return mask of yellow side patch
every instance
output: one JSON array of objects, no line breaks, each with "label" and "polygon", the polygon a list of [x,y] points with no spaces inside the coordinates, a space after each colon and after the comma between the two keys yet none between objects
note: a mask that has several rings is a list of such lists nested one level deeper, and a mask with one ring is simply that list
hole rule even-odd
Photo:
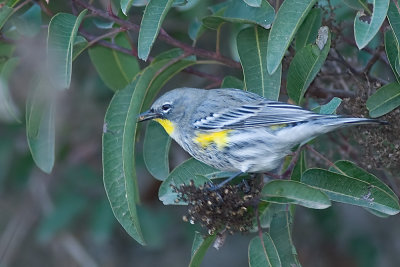
[{"label": "yellow side patch", "polygon": [[166,132],[170,135],[174,132],[175,127],[173,123],[170,121],[166,119],[165,119],[155,118],[157,119],[153,119],[162,125]]},{"label": "yellow side patch", "polygon": [[233,130],[221,130],[223,131],[208,133],[198,133],[194,139],[192,140],[198,143],[204,148],[208,146],[212,143],[216,144],[218,149],[221,150],[227,145],[228,141],[228,133],[232,131]]},{"label": "yellow side patch", "polygon": [[275,130],[286,127],[288,125],[286,124],[278,124],[276,125],[272,125],[268,127],[272,130]]}]

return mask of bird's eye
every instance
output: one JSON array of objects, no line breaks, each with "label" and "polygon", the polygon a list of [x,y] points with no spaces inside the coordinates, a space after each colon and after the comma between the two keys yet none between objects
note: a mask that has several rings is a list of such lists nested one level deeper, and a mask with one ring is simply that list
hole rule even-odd
[{"label": "bird's eye", "polygon": [[169,104],[166,104],[162,105],[161,109],[165,112],[169,111],[171,109],[171,105]]}]

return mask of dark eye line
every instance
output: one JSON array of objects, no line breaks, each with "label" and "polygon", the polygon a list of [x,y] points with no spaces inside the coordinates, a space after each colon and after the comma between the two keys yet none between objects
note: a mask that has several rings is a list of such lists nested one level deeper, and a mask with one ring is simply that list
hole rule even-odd
[{"label": "dark eye line", "polygon": [[171,105],[169,104],[165,104],[163,105],[162,105],[161,109],[164,111],[166,111],[170,109],[171,107]]}]

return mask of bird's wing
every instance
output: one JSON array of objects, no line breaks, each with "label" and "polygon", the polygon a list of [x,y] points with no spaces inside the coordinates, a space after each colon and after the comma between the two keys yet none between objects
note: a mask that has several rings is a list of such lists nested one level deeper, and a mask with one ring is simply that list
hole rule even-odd
[{"label": "bird's wing", "polygon": [[210,114],[195,121],[194,126],[198,129],[237,129],[251,127],[264,127],[282,124],[296,123],[318,118],[326,115],[317,114],[308,110],[306,110],[298,106],[274,101],[264,101],[257,104],[247,104],[222,110],[222,111]]}]

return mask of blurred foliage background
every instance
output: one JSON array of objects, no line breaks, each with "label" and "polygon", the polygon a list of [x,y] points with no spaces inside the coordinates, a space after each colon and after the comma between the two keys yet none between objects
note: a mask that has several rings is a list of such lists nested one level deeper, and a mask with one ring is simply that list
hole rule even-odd
[{"label": "blurred foliage background", "polygon": [[[102,179],[101,138],[104,128],[103,123],[106,109],[114,93],[99,76],[86,50],[74,61],[70,89],[59,93],[56,100],[55,164],[51,173],[47,174],[38,169],[32,159],[27,142],[25,124],[3,117],[0,123],[0,266],[186,266],[189,260],[194,231],[202,229],[182,221],[182,216],[186,211],[185,207],[175,206],[166,207],[158,200],[157,193],[160,183],[148,173],[144,164],[142,153],[137,153],[137,167],[139,190],[142,203],[138,211],[144,237],[149,245],[142,247],[126,233],[114,217],[105,193]],[[398,266],[400,245],[400,217],[379,218],[357,207],[337,203],[325,210],[313,210],[300,207],[296,210],[293,238],[300,261],[304,266]],[[8,84],[20,121],[24,121],[25,102],[34,85],[35,73],[44,68],[47,28],[42,26],[16,40],[1,34],[0,46],[12,45],[20,62],[9,78]],[[374,39],[365,52],[347,44],[342,51],[350,65],[356,68],[369,65],[370,74],[363,77],[375,88],[394,79],[386,59],[380,60],[381,53],[371,62],[377,51],[383,51],[382,33]],[[190,2],[184,7],[171,9],[162,27],[173,37],[188,43],[192,42],[188,36],[188,25],[208,14],[207,7],[220,1],[203,0]],[[201,266],[248,266],[247,250],[252,234],[237,234],[229,237],[219,250],[210,247]],[[310,90],[310,96],[319,96],[308,100],[309,104],[326,104],[335,93],[334,89],[318,93],[318,89],[335,80],[339,83],[344,83],[343,87],[366,86],[351,78],[354,74],[345,71],[347,66],[335,66],[336,58],[327,63]],[[314,145],[330,159],[353,159],[365,167],[371,166],[371,162],[353,157],[351,149],[332,150],[327,144],[338,138],[357,134],[349,130],[318,138]],[[163,91],[186,85],[193,87],[219,87],[218,82],[190,73],[179,73],[163,87]],[[237,24],[225,24],[221,31],[220,53],[238,60],[235,37],[241,26]],[[355,12],[346,5],[348,1],[332,1],[338,16],[344,23],[339,28],[330,24],[332,31],[340,29],[346,38],[352,35],[351,26]],[[217,79],[230,75],[242,78],[241,70],[217,65],[197,66],[198,71],[214,74]],[[50,1],[47,5],[45,1],[24,1],[26,5],[40,5],[43,10],[71,13],[71,1]],[[187,154],[173,142],[170,154],[171,169],[188,158]],[[206,31],[195,46],[210,50],[215,50],[215,31]],[[140,24],[144,6],[131,8],[129,18],[133,23]],[[398,192],[398,166],[394,166],[391,173],[386,175],[391,187]],[[172,47],[162,42],[155,42],[151,54],[155,55]],[[310,156],[308,160],[311,166],[326,166],[320,159]],[[103,10],[107,10],[109,2],[105,1],[89,1]],[[347,105],[347,112],[356,113],[354,101]],[[41,16],[44,25],[49,22],[50,16],[42,11]],[[4,28],[12,31],[16,22],[11,20]],[[127,32],[132,42],[136,42],[137,33]],[[113,10],[119,10],[119,0],[112,2]],[[349,96],[354,99],[358,93],[350,90]],[[138,60],[140,67],[144,68],[148,64]],[[138,142],[143,142],[144,137],[141,133]],[[357,147],[357,140],[349,140]],[[392,120],[398,123],[398,116]],[[342,43],[335,43],[339,48]]]}]

